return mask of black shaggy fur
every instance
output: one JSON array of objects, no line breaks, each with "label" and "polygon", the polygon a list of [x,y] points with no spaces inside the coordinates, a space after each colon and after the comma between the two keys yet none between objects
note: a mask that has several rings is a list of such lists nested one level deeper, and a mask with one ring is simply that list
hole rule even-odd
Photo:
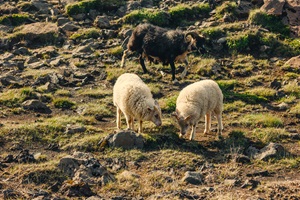
[{"label": "black shaggy fur", "polygon": [[193,39],[187,37],[188,34],[184,34],[182,31],[176,30],[171,30],[152,25],[147,23],[145,24],[141,24],[136,27],[130,37],[127,46],[127,50],[125,50],[122,61],[123,64],[124,60],[128,51],[137,52],[140,54],[140,63],[143,69],[144,73],[148,72],[145,65],[144,61],[145,57],[151,61],[160,61],[164,65],[170,64],[172,72],[172,80],[175,80],[175,63],[177,56],[183,55],[190,51],[193,45],[195,46],[201,44],[201,48],[206,40],[195,33],[189,34]]}]

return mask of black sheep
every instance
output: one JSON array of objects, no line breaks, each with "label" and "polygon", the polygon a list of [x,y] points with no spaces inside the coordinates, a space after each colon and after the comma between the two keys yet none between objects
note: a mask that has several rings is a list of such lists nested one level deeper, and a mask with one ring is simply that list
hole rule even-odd
[{"label": "black sheep", "polygon": [[176,81],[175,74],[175,66],[174,62],[179,61],[185,63],[185,68],[182,74],[182,78],[186,75],[188,63],[187,58],[187,54],[193,49],[191,48],[196,46],[197,50],[202,50],[205,40],[203,37],[194,32],[189,32],[185,34],[179,30],[172,30],[152,25],[147,23],[138,25],[133,31],[128,41],[127,45],[127,49],[124,51],[121,64],[121,68],[125,66],[125,59],[129,51],[136,52],[140,54],[139,60],[145,74],[148,72],[145,65],[144,60],[146,57],[150,62],[156,61],[160,61],[164,65],[170,64],[172,72],[172,81]]}]

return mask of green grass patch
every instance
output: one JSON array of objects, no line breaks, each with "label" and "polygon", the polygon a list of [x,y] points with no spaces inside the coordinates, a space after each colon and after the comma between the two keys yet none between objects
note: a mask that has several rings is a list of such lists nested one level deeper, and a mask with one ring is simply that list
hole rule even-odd
[{"label": "green grass patch", "polygon": [[239,121],[241,124],[250,127],[271,127],[277,128],[283,126],[283,122],[282,119],[274,115],[267,113],[269,114],[265,114],[263,113],[261,114],[248,114],[242,117]]},{"label": "green grass patch", "polygon": [[259,25],[273,32],[279,33],[285,36],[288,36],[290,32],[290,31],[288,26],[283,24],[280,17],[274,15],[270,15],[258,9],[256,9],[251,11],[248,18],[248,22],[252,24]]},{"label": "green grass patch", "polygon": [[215,40],[220,38],[226,35],[226,31],[220,27],[207,27],[209,28],[204,28],[201,32],[205,37],[211,40]]},{"label": "green grass patch", "polygon": [[255,95],[259,97],[264,98],[270,100],[270,99],[274,99],[276,96],[277,91],[274,89],[262,87],[256,87],[245,91],[246,94]]},{"label": "green grass patch", "polygon": [[109,49],[108,49],[107,53],[108,51],[108,54],[115,56],[120,57],[123,55],[123,50],[122,46],[115,46],[117,47],[113,47]]},{"label": "green grass patch", "polygon": [[75,108],[76,104],[77,103],[73,102],[67,98],[58,98],[53,100],[53,104],[56,108],[65,109],[71,109]]},{"label": "green grass patch", "polygon": [[87,39],[92,38],[96,39],[101,36],[101,30],[96,28],[88,28],[86,29],[80,29],[75,33],[73,33],[70,37],[70,39],[77,40]]},{"label": "green grass patch", "polygon": [[216,6],[215,12],[215,16],[219,19],[221,19],[225,14],[236,15],[237,4],[235,2],[225,1],[223,4],[217,7]]},{"label": "green grass patch", "polygon": [[121,6],[125,4],[127,2],[124,0],[84,0],[72,4],[68,4],[65,8],[66,12],[66,14],[70,16],[79,14],[84,13],[88,13],[91,9],[95,9],[99,12],[107,12],[116,10]]},{"label": "green grass patch", "polygon": [[201,16],[208,16],[209,12],[210,12],[210,8],[208,3],[198,3],[191,6],[189,6],[185,4],[180,4],[174,7],[170,8],[170,10],[168,11],[163,11],[155,9],[145,9],[135,10],[121,18],[118,22],[124,24],[124,23],[129,24],[138,24],[144,22],[148,22],[155,25],[162,26],[172,26],[179,25],[183,22],[187,22],[190,23],[190,21],[197,19]]},{"label": "green grass patch", "polygon": [[231,80],[218,80],[217,82],[222,91],[229,91],[234,90],[235,86],[236,86],[238,85],[238,81],[233,79]]},{"label": "green grass patch", "polygon": [[193,20],[200,17],[207,17],[211,9],[208,3],[199,3],[191,6],[186,4],[180,4],[176,6],[169,9],[169,11],[168,11],[171,18],[171,24],[175,25],[180,23],[182,21],[186,21]]},{"label": "green grass patch", "polygon": [[176,107],[176,102],[178,95],[174,95],[161,99],[161,103],[160,103],[162,111],[169,113],[171,113],[175,111]]},{"label": "green grass patch", "polygon": [[293,81],[289,82],[286,86],[285,84],[282,88],[285,93],[289,95],[295,96],[296,98],[300,98],[300,87],[297,82],[298,81]]},{"label": "green grass patch", "polygon": [[246,105],[246,103],[242,101],[238,100],[236,101],[235,101],[231,103],[224,103],[223,110],[224,108],[224,112],[229,112],[240,111],[240,109],[244,108]]},{"label": "green grass patch", "polygon": [[192,61],[197,63],[192,71],[193,71],[199,75],[203,76],[207,76],[210,77],[214,75],[213,67],[218,65],[217,60],[214,58],[206,58],[196,59],[196,58]]},{"label": "green grass patch", "polygon": [[279,142],[283,140],[284,139],[286,139],[289,134],[286,130],[282,128],[277,128],[270,127],[266,128],[260,128],[254,129],[251,133],[251,137],[256,139],[259,140],[265,144],[267,144],[271,142]]},{"label": "green grass patch", "polygon": [[5,92],[0,95],[0,105],[2,105],[13,108],[14,107],[19,107],[21,103],[29,99],[37,99],[37,93],[31,88],[24,88],[20,89],[12,89]]},{"label": "green grass patch", "polygon": [[160,11],[153,9],[142,9],[138,10],[135,10],[130,13],[126,15],[118,21],[121,23],[134,24],[138,24],[146,21],[152,24],[160,26],[168,26],[170,22],[169,19],[169,14],[164,11]]},{"label": "green grass patch", "polygon": [[112,109],[105,104],[99,103],[86,103],[88,104],[79,105],[77,110],[83,115],[86,116],[90,116],[101,115],[103,117],[111,117],[115,116],[116,110],[117,109]]},{"label": "green grass patch", "polygon": [[11,15],[5,15],[0,17],[0,24],[4,25],[8,25],[8,26],[12,25],[13,26],[18,26],[23,24],[29,21],[30,17],[29,15],[25,14],[13,14]]},{"label": "green grass patch", "polygon": [[300,102],[298,102],[295,106],[291,107],[290,111],[288,112],[290,113],[300,117]]}]

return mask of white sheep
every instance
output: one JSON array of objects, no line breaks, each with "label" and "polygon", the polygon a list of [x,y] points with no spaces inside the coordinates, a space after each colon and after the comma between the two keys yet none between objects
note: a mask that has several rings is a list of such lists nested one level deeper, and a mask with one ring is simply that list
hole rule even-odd
[{"label": "white sheep", "polygon": [[142,121],[152,121],[156,126],[160,126],[162,124],[161,117],[161,110],[159,106],[157,101],[153,99],[151,92],[147,85],[141,80],[139,76],[131,73],[124,73],[118,78],[114,86],[113,91],[113,102],[117,109],[117,128],[120,129],[121,125],[121,111],[125,116],[127,125],[127,129],[134,130],[134,118],[139,122],[139,127],[138,132],[141,133],[142,131]]},{"label": "white sheep", "polygon": [[223,99],[223,95],[221,90],[216,82],[212,80],[202,80],[189,85],[182,90],[179,95],[176,102],[176,111],[174,114],[180,126],[181,130],[180,137],[182,137],[186,132],[189,126],[192,126],[190,140],[193,140],[196,130],[196,126],[200,119],[205,116],[205,127],[204,134],[209,133],[211,126],[211,114],[213,114],[217,117],[218,123],[218,137],[220,138],[223,127],[222,122]]}]

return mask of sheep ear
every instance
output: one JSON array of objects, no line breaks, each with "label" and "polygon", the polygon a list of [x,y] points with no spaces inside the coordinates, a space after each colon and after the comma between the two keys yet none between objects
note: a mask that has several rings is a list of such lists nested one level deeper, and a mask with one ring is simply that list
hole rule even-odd
[{"label": "sheep ear", "polygon": [[191,115],[187,116],[184,120],[187,121],[191,118]]}]

